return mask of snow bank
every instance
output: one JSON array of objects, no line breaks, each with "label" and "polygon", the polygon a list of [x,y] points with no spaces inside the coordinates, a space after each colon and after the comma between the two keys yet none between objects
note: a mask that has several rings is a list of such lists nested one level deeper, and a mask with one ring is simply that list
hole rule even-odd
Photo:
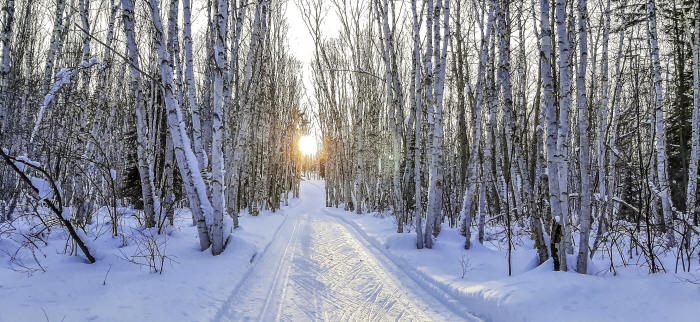
[{"label": "snow bank", "polygon": [[[84,263],[79,257],[64,255],[65,233],[58,228],[50,235],[48,246],[39,250],[38,256],[46,271],[31,273],[15,271],[18,267],[10,264],[7,254],[17,250],[17,244],[0,237],[0,322],[31,321],[209,321],[216,315],[247,271],[255,265],[254,255],[260,252],[269,244],[285,217],[277,214],[264,213],[255,217],[244,215],[240,220],[241,228],[235,230],[224,253],[215,257],[208,251],[199,251],[196,228],[192,227],[189,213],[178,210],[175,225],[169,235],[159,237],[159,243],[168,257],[162,274],[150,272],[148,268],[133,264],[124,259],[136,252],[137,245],[131,237],[110,237],[108,227],[101,230],[106,232],[98,237],[90,236],[91,248],[96,250],[97,263],[90,265]],[[126,228],[124,233],[145,236],[149,236],[148,231]],[[24,263],[32,263],[31,254],[25,254],[28,258]],[[99,222],[106,224],[106,220],[95,220]]]},{"label": "snow bank", "polygon": [[[338,209],[327,208],[325,212],[342,219],[350,226],[358,230],[393,261],[405,269],[415,271],[418,279],[460,300],[462,304],[477,315],[494,321],[696,321],[700,315],[700,286],[682,281],[690,275],[660,274],[652,275],[646,274],[646,268],[638,267],[617,268],[618,275],[605,274],[610,260],[595,258],[591,261],[591,271],[598,275],[583,275],[573,272],[553,272],[551,261],[535,268],[537,262],[536,253],[528,247],[517,247],[513,254],[513,276],[508,277],[506,250],[500,250],[497,243],[486,242],[483,246],[474,240],[470,251],[462,250],[463,240],[457,230],[443,226],[442,232],[433,249],[415,249],[415,233],[395,233],[395,220],[391,217],[380,218],[374,215],[354,215]],[[694,275],[700,275],[696,264]],[[575,258],[571,257],[570,263],[575,263]]]}]

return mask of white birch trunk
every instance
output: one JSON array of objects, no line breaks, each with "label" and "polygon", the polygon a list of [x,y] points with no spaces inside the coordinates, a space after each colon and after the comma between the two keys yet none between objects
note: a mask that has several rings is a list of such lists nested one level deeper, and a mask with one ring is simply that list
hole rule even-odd
[{"label": "white birch trunk", "polygon": [[192,121],[192,132],[194,149],[199,165],[200,169],[207,169],[208,165],[208,159],[203,146],[201,114],[196,91],[196,83],[194,74],[193,51],[191,25],[191,0],[182,0],[183,6],[183,42],[185,54],[185,78]]},{"label": "white birch trunk", "polygon": [[686,220],[691,221],[695,220],[697,198],[698,160],[700,157],[700,8],[696,8],[694,23],[694,37],[692,47],[693,88],[693,108],[691,126],[692,130],[691,139],[691,151],[689,165],[688,182],[686,192],[686,210],[687,216]]},{"label": "white birch trunk", "polygon": [[[145,103],[141,86],[141,73],[138,69],[140,65],[137,43],[136,45],[134,6],[132,0],[122,0],[123,18],[123,26],[126,37],[127,45],[127,54],[131,68],[131,87],[134,94],[134,98],[136,121],[137,157],[137,164],[141,186],[142,195],[144,207],[144,214],[147,222],[155,218],[156,210],[155,204],[157,197],[155,193],[153,175],[153,162],[149,157],[150,153],[146,110]],[[148,222],[145,226],[149,226]]]},{"label": "white birch trunk", "polygon": [[14,20],[14,13],[15,11],[14,0],[7,0],[3,9],[3,18],[2,33],[0,36],[0,43],[2,46],[2,50],[0,60],[0,139],[1,141],[5,133],[4,129],[5,119],[8,109],[8,104],[7,89],[9,81],[9,75],[11,63],[10,51],[11,47],[12,31]]},{"label": "white birch trunk", "polygon": [[[435,12],[435,56],[436,64],[435,68],[437,73],[435,79],[435,101],[433,137],[433,141],[435,160],[435,172],[434,181],[435,189],[433,205],[433,210],[435,214],[434,224],[432,233],[436,237],[439,235],[444,216],[443,205],[444,175],[444,154],[443,140],[444,132],[443,117],[444,95],[447,61],[447,54],[450,36],[449,30],[450,4],[450,0],[445,0]],[[443,15],[442,26],[442,40],[440,37],[440,12],[441,10]]]},{"label": "white birch trunk", "polygon": [[213,69],[214,77],[213,92],[212,123],[213,127],[212,134],[212,173],[211,182],[213,217],[213,221],[210,227],[210,232],[212,236],[212,254],[217,255],[223,251],[225,240],[228,238],[229,232],[224,232],[224,224],[223,220],[225,211],[224,188],[224,164],[223,145],[224,123],[224,99],[223,94],[224,78],[227,73],[226,58],[226,47],[228,16],[228,6],[226,0],[217,0],[217,9],[214,21],[215,37],[213,52],[214,52],[214,64]]},{"label": "white birch trunk", "polygon": [[[432,139],[434,126],[433,107],[434,102],[433,98],[434,92],[433,49],[433,24],[434,0],[427,0],[426,31],[426,52],[423,58],[423,67],[425,71],[422,85],[425,97],[425,102],[427,105],[427,120],[430,132],[430,136]],[[430,139],[426,141],[426,146],[428,154],[428,174],[429,178],[428,197],[428,202],[426,210],[426,222],[423,240],[425,248],[432,248],[432,232],[435,219],[435,212],[430,208],[434,206],[434,200],[435,188],[434,184],[436,165],[435,166],[434,145]]]},{"label": "white birch trunk", "polygon": [[[53,89],[51,88],[55,85],[52,78],[54,69],[55,59],[62,41],[63,23],[63,14],[65,7],[65,0],[58,0],[56,4],[57,4],[53,29],[50,46],[47,55],[44,73],[44,80],[42,93],[50,93]],[[36,117],[34,129],[31,134],[29,142],[32,143],[35,136],[37,134],[47,108],[49,104],[42,104],[40,107]]]},{"label": "white birch trunk", "polygon": [[662,205],[663,221],[663,225],[667,238],[668,246],[675,246],[676,243],[673,226],[673,206],[670,193],[670,186],[668,181],[667,166],[667,158],[665,138],[665,127],[663,117],[663,87],[662,83],[658,41],[656,19],[656,4],[655,0],[648,0],[646,6],[648,17],[647,21],[648,31],[648,40],[651,58],[654,89],[654,112],[657,174],[658,180],[658,188]]},{"label": "white birch trunk", "polygon": [[[160,69],[165,105],[167,110],[168,126],[173,142],[177,162],[193,215],[197,223],[201,247],[206,249],[210,241],[216,238],[223,240],[221,236],[213,237],[208,229],[212,223],[212,207],[207,195],[207,190],[197,161],[191,146],[190,140],[187,135],[182,112],[174,92],[176,88],[174,83],[172,61],[163,40],[163,25],[160,14],[159,0],[149,0],[148,4],[155,29],[154,41],[160,63]],[[130,0],[121,0],[126,3]]]},{"label": "white birch trunk", "polygon": [[[485,85],[485,75],[489,58],[489,51],[488,46],[492,31],[494,16],[494,10],[493,6],[489,6],[486,28],[481,40],[480,57],[477,75],[477,89],[473,113],[474,120],[472,127],[474,132],[473,135],[472,149],[469,160],[467,179],[467,187],[463,197],[462,206],[460,214],[461,228],[463,234],[466,238],[464,248],[469,250],[471,246],[471,224],[474,211],[474,202],[477,185],[481,177],[479,151],[481,143],[482,125],[482,114],[481,109],[484,102],[484,91],[482,89]],[[484,183],[480,185],[480,191],[483,191]]]},{"label": "white birch trunk", "polygon": [[51,85],[55,61],[59,46],[62,40],[63,24],[63,18],[66,2],[66,0],[56,0],[56,8],[50,43],[45,64],[44,73],[43,93],[48,92]]},{"label": "white birch trunk", "polygon": [[579,62],[577,70],[577,85],[576,83],[578,114],[579,144],[580,190],[580,208],[579,215],[580,225],[579,248],[577,263],[577,272],[583,274],[587,274],[587,267],[591,221],[591,205],[592,201],[589,170],[590,164],[590,150],[588,132],[588,103],[586,93],[586,78],[588,52],[587,43],[587,14],[587,0],[578,0],[578,31],[579,53]]},{"label": "white birch trunk", "polygon": [[[235,24],[233,24],[233,29],[229,32],[231,40],[230,62],[228,79],[229,85],[225,90],[225,104],[230,106],[230,102],[226,103],[226,100],[233,100],[234,104],[239,104],[239,78],[238,74],[239,60],[239,53],[243,23],[247,11],[244,5],[239,6],[236,0],[232,1],[232,12],[235,16]],[[238,227],[238,210],[237,201],[238,197],[237,192],[238,171],[235,167],[234,158],[229,157],[225,165],[226,187],[225,192],[227,211],[234,221],[234,227]],[[226,144],[225,153],[230,156],[234,155],[238,139],[234,128],[230,125],[226,130],[230,142]]]},{"label": "white birch trunk", "polygon": [[[607,171],[606,192],[612,196],[607,204],[606,215],[606,219],[609,225],[612,226],[619,207],[618,203],[611,201],[615,194],[615,190],[617,174],[617,153],[618,121],[620,117],[620,106],[619,99],[622,88],[623,82],[622,78],[624,58],[625,54],[623,51],[625,39],[625,28],[620,28],[617,53],[618,53],[615,62],[615,76],[616,82],[613,94],[613,100],[610,124],[610,136],[609,143],[610,151],[607,162]],[[624,6],[621,15],[621,25],[626,25],[626,16]]]},{"label": "white birch trunk", "polygon": [[421,168],[422,137],[421,130],[423,125],[422,116],[423,116],[422,105],[423,87],[421,83],[422,77],[421,73],[420,28],[420,24],[418,19],[417,0],[411,0],[412,7],[413,47],[413,58],[412,103],[415,115],[415,130],[414,170],[415,202],[414,224],[416,231],[416,245],[418,249],[424,248],[424,243],[422,227],[422,199]]},{"label": "white birch trunk", "polygon": [[606,162],[607,148],[606,150],[609,107],[609,57],[608,53],[611,18],[611,14],[610,9],[611,1],[607,0],[604,15],[601,67],[600,75],[602,86],[601,90],[602,94],[597,104],[597,126],[596,138],[598,186],[598,192],[596,209],[599,222],[597,235],[595,244],[597,244],[607,230],[607,216],[605,216],[606,206],[609,201],[607,187],[607,173]]},{"label": "white birch trunk", "polygon": [[[552,31],[550,25],[550,0],[540,0],[541,32],[541,69],[543,88],[543,110],[547,133],[546,140],[546,153],[548,184],[550,208],[552,219],[561,225],[562,217],[562,207],[559,197],[559,174],[557,144],[558,124],[559,122],[556,116],[557,112],[554,103],[554,90],[553,69],[554,57],[552,51]],[[565,251],[556,245],[558,253],[552,255],[559,264],[561,270],[561,262],[559,262],[559,254]],[[552,238],[556,238],[554,230]],[[558,242],[553,239],[553,243]]]},{"label": "white birch trunk", "polygon": [[569,161],[568,159],[570,139],[569,137],[570,125],[571,85],[570,72],[571,65],[570,60],[570,43],[567,28],[567,9],[565,0],[557,0],[555,11],[556,18],[557,36],[559,47],[559,60],[558,64],[559,70],[559,114],[557,144],[557,157],[559,201],[561,215],[559,220],[563,233],[559,255],[562,271],[568,270],[566,255],[570,247],[570,240],[568,189],[568,177]]}]

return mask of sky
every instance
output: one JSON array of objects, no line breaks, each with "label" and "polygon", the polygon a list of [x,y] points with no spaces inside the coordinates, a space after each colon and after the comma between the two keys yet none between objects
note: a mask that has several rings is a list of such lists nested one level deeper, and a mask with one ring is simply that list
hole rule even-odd
[{"label": "sky", "polygon": [[[315,111],[314,95],[311,66],[314,53],[314,41],[303,20],[302,13],[297,4],[299,0],[287,0],[286,17],[288,25],[288,40],[290,53],[303,63],[303,79],[306,95],[302,100],[302,104],[309,104]],[[324,26],[322,30],[324,37],[334,37],[338,35],[339,31],[337,22],[338,20],[335,10],[327,10],[323,22]],[[311,131],[318,137],[318,124],[313,124]],[[324,0],[323,4],[327,9],[330,1]]]},{"label": "sky", "polygon": [[297,5],[297,0],[287,0],[287,21],[289,29],[287,37],[291,53],[304,64],[304,74],[303,76],[304,84],[309,95],[313,92],[313,88],[311,81],[311,71],[310,67],[314,52],[314,41],[303,20],[301,11]]},{"label": "sky", "polygon": [[[295,57],[303,64],[303,73],[302,77],[306,93],[301,103],[308,105],[315,109],[311,65],[314,54],[314,41],[303,20],[302,13],[297,4],[301,0],[286,0],[286,18],[288,25],[288,31],[287,35],[290,53]],[[326,15],[324,18],[323,37],[337,37],[339,33],[338,20],[337,15],[334,9],[329,9],[331,2],[328,0],[321,0],[326,10]],[[193,5],[193,34],[203,32],[206,27],[206,18],[204,14],[205,3],[200,3],[201,5]],[[312,131],[317,136],[318,124],[314,124]]]}]

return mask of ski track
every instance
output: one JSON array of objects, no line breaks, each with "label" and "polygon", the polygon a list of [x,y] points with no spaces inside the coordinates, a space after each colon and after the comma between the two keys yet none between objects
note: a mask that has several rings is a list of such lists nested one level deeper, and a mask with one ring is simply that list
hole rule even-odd
[{"label": "ski track", "polygon": [[301,199],[299,204],[286,210],[287,218],[271,243],[262,253],[257,255],[247,275],[224,303],[213,321],[452,321],[474,320],[473,316],[459,312],[433,295],[395,267],[390,267],[390,260],[374,249],[363,237],[341,220],[323,211],[324,191],[316,182],[303,182],[301,189]]}]

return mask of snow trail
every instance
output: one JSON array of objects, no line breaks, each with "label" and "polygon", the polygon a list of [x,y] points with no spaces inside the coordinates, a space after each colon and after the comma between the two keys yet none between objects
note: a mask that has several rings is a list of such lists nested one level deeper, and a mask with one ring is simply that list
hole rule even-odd
[{"label": "snow trail", "polygon": [[233,292],[231,298],[238,299],[222,309],[216,321],[392,321],[400,320],[417,321],[460,321],[474,318],[452,310],[450,306],[433,296],[396,268],[388,267],[390,261],[380,252],[369,249],[370,244],[353,229],[349,229],[343,221],[324,212],[323,182],[305,180],[302,184],[300,203],[295,207],[286,210],[287,219],[266,251],[258,255],[250,273]]}]

